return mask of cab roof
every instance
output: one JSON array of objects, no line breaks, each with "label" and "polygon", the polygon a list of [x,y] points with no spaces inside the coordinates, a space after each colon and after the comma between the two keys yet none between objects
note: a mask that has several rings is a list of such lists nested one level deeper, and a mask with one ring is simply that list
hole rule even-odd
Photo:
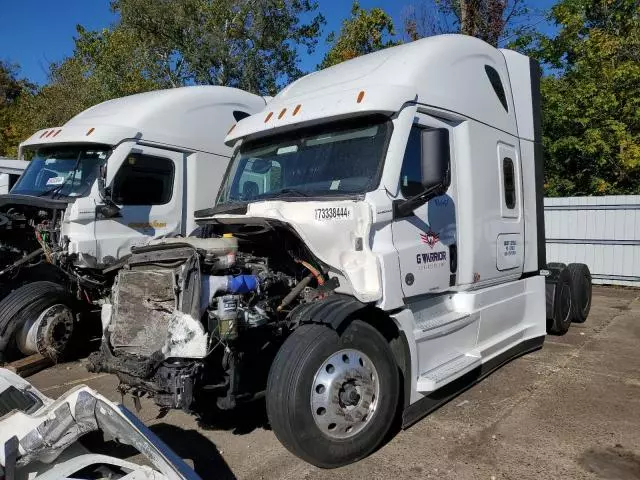
[{"label": "cab roof", "polygon": [[259,112],[267,104],[264,98],[238,89],[218,86],[190,86],[148,92],[110,100],[91,107],[72,118],[64,126],[41,130],[24,142],[21,146],[44,144],[88,142],[114,145],[127,138],[137,138],[147,141],[207,152],[221,154],[220,150],[224,148],[223,140],[229,129],[240,117]]},{"label": "cab roof", "polygon": [[[265,135],[271,130],[306,122],[318,122],[321,118],[347,116],[369,112],[396,113],[407,102],[414,102],[439,108],[477,120],[516,135],[515,116],[506,61],[502,52],[481,40],[465,35],[440,35],[393,47],[356,58],[308,75],[289,85],[276,96],[262,114],[243,120],[227,138],[228,144],[247,135]],[[504,105],[498,96],[487,71],[487,67],[497,72],[504,91]],[[267,121],[268,112],[274,112]]]}]

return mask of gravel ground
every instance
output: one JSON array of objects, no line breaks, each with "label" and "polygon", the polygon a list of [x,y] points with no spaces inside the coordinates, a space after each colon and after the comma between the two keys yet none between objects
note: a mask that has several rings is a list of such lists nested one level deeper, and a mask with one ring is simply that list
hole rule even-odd
[{"label": "gravel ground", "polygon": [[[401,432],[370,457],[352,465],[334,470],[321,470],[299,460],[282,447],[267,426],[263,404],[257,403],[211,426],[198,425],[193,418],[180,412],[171,412],[161,420],[156,418],[158,411],[149,401],[143,401],[139,417],[205,479],[390,479],[418,478],[451,479],[599,479],[623,480],[640,479],[640,290],[596,287],[594,291],[593,307],[587,323],[573,326],[564,337],[548,337],[542,350],[515,360],[410,428]],[[44,393],[54,398],[77,384],[86,384],[114,400],[121,400],[116,390],[117,381],[112,375],[88,373],[81,360],[56,366],[29,378]],[[115,453],[124,457],[133,454],[125,448]],[[130,398],[124,403],[133,410]]]}]

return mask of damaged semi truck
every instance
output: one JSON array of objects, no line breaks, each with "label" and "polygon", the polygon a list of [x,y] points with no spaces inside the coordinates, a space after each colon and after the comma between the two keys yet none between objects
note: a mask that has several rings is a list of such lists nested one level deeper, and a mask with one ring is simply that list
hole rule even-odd
[{"label": "damaged semi truck", "polygon": [[[510,359],[542,347],[546,332],[543,191],[538,64],[517,52],[496,49],[473,37],[451,35],[433,37],[370,54],[303,77],[278,94],[263,113],[242,120],[228,133],[227,143],[237,146],[214,207],[196,213],[202,228],[199,238],[174,239],[135,249],[115,281],[110,303],[103,307],[104,334],[101,349],[90,358],[90,369],[117,373],[123,390],[136,396],[151,395],[160,406],[195,412],[231,409],[239,403],[266,396],[267,415],[275,434],[290,451],[316,466],[332,468],[361,459],[379,446],[398,417],[406,427]],[[549,328],[562,331],[571,320],[571,305],[562,278],[555,285],[563,306]]]},{"label": "damaged semi truck", "polygon": [[98,305],[109,293],[114,271],[133,246],[142,244],[157,236],[188,235],[196,226],[193,211],[212,204],[232,151],[222,142],[230,127],[240,119],[264,109],[265,98],[232,88],[203,86],[154,91],[111,100],[87,109],[62,126],[40,130],[20,145],[20,157],[30,159],[29,165],[8,194],[0,196],[0,361],[22,354],[40,353],[56,360],[68,348],[78,318]]}]

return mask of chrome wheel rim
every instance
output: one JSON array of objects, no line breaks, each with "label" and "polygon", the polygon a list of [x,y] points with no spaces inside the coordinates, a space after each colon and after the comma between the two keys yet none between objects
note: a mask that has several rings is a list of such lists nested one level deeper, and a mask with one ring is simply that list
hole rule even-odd
[{"label": "chrome wheel rim", "polygon": [[310,404],[314,421],[323,434],[333,439],[346,439],[358,434],[370,421],[375,414],[379,396],[379,379],[377,371],[373,363],[366,354],[354,349],[343,349],[333,354],[325,360],[315,374],[311,394]]}]

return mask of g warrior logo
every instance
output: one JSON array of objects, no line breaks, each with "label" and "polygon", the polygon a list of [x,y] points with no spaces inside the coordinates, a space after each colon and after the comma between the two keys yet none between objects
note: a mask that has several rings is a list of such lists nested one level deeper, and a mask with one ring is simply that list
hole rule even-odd
[{"label": "g warrior logo", "polygon": [[447,259],[447,252],[445,251],[438,252],[420,253],[416,255],[416,262],[418,265],[418,269],[422,270],[442,267],[445,263]]},{"label": "g warrior logo", "polygon": [[433,249],[435,245],[439,242],[439,235],[431,230],[428,231],[428,232],[420,234],[421,242],[431,246],[429,247]]}]

